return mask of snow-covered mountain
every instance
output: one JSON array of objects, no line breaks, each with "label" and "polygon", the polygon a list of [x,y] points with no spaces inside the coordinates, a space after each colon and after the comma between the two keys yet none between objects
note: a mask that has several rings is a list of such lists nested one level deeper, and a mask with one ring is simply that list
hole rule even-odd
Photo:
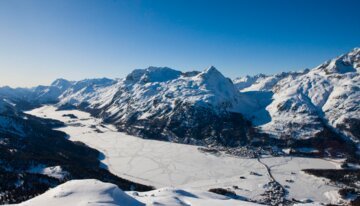
[{"label": "snow-covered mountain", "polygon": [[260,126],[264,131],[276,137],[283,138],[309,139],[319,135],[326,128],[342,135],[350,138],[355,142],[359,142],[360,100],[360,83],[359,79],[360,61],[360,49],[357,48],[347,54],[335,58],[313,69],[300,72],[283,73],[258,79],[251,85],[241,89],[242,92],[250,92],[268,91],[273,93],[272,102],[265,107],[271,118],[269,122]]},{"label": "snow-covered mountain", "polygon": [[[183,143],[208,146],[213,148],[203,148],[204,152],[222,153],[256,157],[262,154],[274,154],[278,155],[297,154],[313,156],[347,157],[348,165],[359,163],[360,119],[360,49],[358,48],[346,54],[333,59],[315,68],[297,72],[289,72],[273,75],[259,75],[252,77],[237,78],[233,81],[225,77],[213,66],[203,71],[180,72],[166,67],[153,67],[135,70],[122,79],[88,79],[80,81],[55,80],[50,86],[40,86],[32,88],[16,88],[0,87],[0,169],[0,182],[0,186],[5,195],[0,194],[0,202],[6,203],[22,201],[49,188],[60,184],[69,179],[95,178],[116,184],[122,189],[150,190],[151,187],[134,183],[114,176],[107,170],[99,167],[99,152],[77,142],[72,142],[65,138],[66,134],[52,129],[63,125],[60,121],[39,118],[22,112],[45,104],[55,105],[54,111],[73,109],[85,110],[106,123],[111,123],[119,130],[139,137]],[[75,181],[56,188],[26,203],[41,205],[43,201],[59,201],[54,195],[63,201],[77,201],[83,197],[100,204],[118,204],[118,202],[127,201],[132,204],[152,204],[156,202],[167,204],[176,201],[195,204],[216,205],[217,199],[225,197],[216,197],[209,193],[201,193],[189,191],[179,191],[175,189],[166,189],[142,193],[124,193],[115,186],[95,181],[80,183]],[[192,198],[184,194],[190,193],[202,198]],[[86,193],[80,192],[79,187],[88,189]],[[237,204],[236,200],[229,200],[229,204]],[[90,129],[96,129],[96,125],[91,125]]]},{"label": "snow-covered mountain", "polygon": [[36,87],[30,88],[20,88],[0,87],[0,97],[6,98],[10,100],[17,101],[26,101],[31,102],[35,104],[39,103],[41,104],[52,103],[56,103],[60,101],[68,101],[72,103],[75,101],[77,96],[84,96],[90,94],[94,94],[97,89],[102,87],[106,87],[116,82],[117,81],[105,78],[98,79],[87,79],[79,81],[70,81],[63,79],[56,79],[51,85],[47,86],[41,85]]},{"label": "snow-covered mountain", "polygon": [[105,121],[113,123],[121,130],[129,133],[148,138],[161,139],[184,143],[208,145],[215,144],[234,146],[246,143],[250,137],[249,132],[254,133],[248,121],[240,114],[251,106],[251,102],[239,92],[230,79],[225,77],[212,66],[202,72],[189,72],[185,73],[168,68],[149,67],[145,69],[136,69],[125,78],[116,80],[106,79],[90,79],[72,82],[62,79],[57,80],[49,86],[43,86],[27,89],[0,88],[0,94],[13,102],[22,101],[32,102],[34,106],[45,103],[57,103],[60,109],[64,109],[76,107],[92,112],[93,115],[102,117]]},{"label": "snow-covered mountain", "polygon": [[329,61],[313,69],[308,69],[298,72],[288,72],[270,76],[262,75],[235,79],[234,83],[213,67],[207,69],[201,72],[192,72],[184,73],[168,68],[150,67],[146,69],[135,70],[125,78],[97,88],[88,92],[73,92],[69,90],[61,95],[59,105],[74,105],[91,112],[107,121],[115,124],[120,130],[143,137],[162,139],[184,143],[210,145],[215,144],[233,146],[247,144],[260,138],[273,138],[281,140],[303,140],[342,137],[357,142],[358,136],[359,96],[359,48],[353,51]]},{"label": "snow-covered mountain", "polygon": [[350,52],[327,62],[313,69],[308,69],[298,72],[286,72],[274,75],[259,75],[252,77],[237,78],[233,81],[225,77],[215,68],[211,67],[201,72],[181,72],[165,67],[152,67],[134,70],[126,78],[113,80],[109,79],[90,79],[71,82],[63,79],[59,79],[49,86],[41,86],[30,89],[22,89],[0,88],[0,95],[11,97],[10,101],[25,99],[30,102],[47,103],[56,103],[60,110],[75,107],[91,112],[94,116],[101,117],[106,122],[115,124],[119,130],[142,137],[192,144],[234,146],[252,144],[259,141],[263,143],[276,141],[283,146],[291,146],[292,142],[300,141],[306,145],[327,140],[346,141],[359,142],[359,136],[359,64],[360,48]]},{"label": "snow-covered mountain", "polygon": [[248,75],[244,77],[239,77],[234,79],[233,81],[238,90],[242,90],[249,87],[257,82],[259,82],[264,79],[268,77],[270,77],[264,74],[257,74],[259,75],[251,76]]},{"label": "snow-covered mountain", "polygon": [[234,79],[234,83],[237,88],[241,91],[243,92],[250,91],[270,91],[274,86],[278,82],[283,79],[290,76],[295,77],[303,74],[309,72],[308,68],[306,70],[298,72],[283,72],[279,74],[272,75],[268,75],[260,74],[253,76],[237,77],[239,78]]},{"label": "snow-covered mountain", "polygon": [[[110,104],[109,99],[112,100],[111,104],[110,115],[116,115],[121,116],[125,114],[115,111],[125,107],[130,98],[134,107],[138,111],[144,110],[148,111],[147,115],[155,114],[160,107],[162,109],[174,106],[175,101],[180,101],[206,107],[214,107],[218,109],[230,109],[236,111],[241,103],[240,94],[229,79],[225,78],[220,72],[213,67],[211,67],[202,72],[184,73],[168,68],[149,67],[145,69],[138,69],[133,71],[124,79],[117,80],[117,84],[102,84],[102,88],[84,93],[79,93],[71,88],[60,96],[60,104],[68,104],[79,105],[85,102],[89,103],[91,108],[102,108]],[[158,107],[153,107],[155,102],[163,104]],[[83,88],[80,90],[85,90],[88,88]]]},{"label": "snow-covered mountain", "polygon": [[73,82],[68,81],[64,79],[57,79],[49,86],[39,86],[31,89],[31,92],[27,99],[34,100],[36,100],[42,103],[57,102],[59,96],[69,88],[72,86]]},{"label": "snow-covered mountain", "polygon": [[[212,66],[202,72],[190,72],[184,73],[168,68],[149,67],[145,69],[136,69],[125,78],[117,80],[103,80],[98,84],[91,84],[85,87],[83,82],[76,82],[59,96],[59,108],[67,108],[75,106],[93,113],[93,115],[102,117],[105,121],[113,123],[121,130],[129,133],[148,138],[161,139],[185,143],[209,145],[211,144],[238,145],[245,142],[249,137],[248,133],[251,127],[240,113],[251,106],[251,102],[239,92],[230,79],[225,77]],[[91,81],[86,79],[86,85]]]}]

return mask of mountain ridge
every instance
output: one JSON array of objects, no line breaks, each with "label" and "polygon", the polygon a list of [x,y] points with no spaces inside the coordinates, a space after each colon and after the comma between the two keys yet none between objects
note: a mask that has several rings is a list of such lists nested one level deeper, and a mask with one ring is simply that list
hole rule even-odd
[{"label": "mountain ridge", "polygon": [[77,108],[91,112],[94,116],[101,117],[104,121],[115,124],[119,130],[146,138],[152,138],[192,144],[236,146],[244,145],[261,140],[267,142],[270,137],[281,142],[290,140],[297,141],[305,141],[323,136],[324,131],[330,132],[332,136],[345,137],[357,144],[359,143],[359,132],[356,127],[359,123],[359,87],[360,49],[356,48],[348,53],[337,57],[322,64],[312,69],[308,69],[298,72],[285,72],[274,75],[257,75],[253,77],[238,78],[232,81],[221,74],[215,67],[211,66],[203,71],[183,72],[166,67],[149,67],[145,69],[136,69],[124,78],[114,80],[105,78],[76,81],[69,81],[62,79],[55,80],[50,86],[41,86],[28,90],[22,89],[0,88],[0,95],[7,96],[11,93],[15,94],[9,99],[24,99],[37,102],[41,104],[48,103],[56,104],[60,109]]}]

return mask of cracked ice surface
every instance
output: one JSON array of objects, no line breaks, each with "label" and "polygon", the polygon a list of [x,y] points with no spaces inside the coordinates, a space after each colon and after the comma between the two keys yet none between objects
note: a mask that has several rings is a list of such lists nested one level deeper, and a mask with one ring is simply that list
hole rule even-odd
[{"label": "cracked ice surface", "polygon": [[[235,193],[252,199],[258,199],[264,191],[263,186],[270,180],[265,167],[255,159],[233,157],[224,155],[217,156],[198,151],[197,146],[186,145],[160,141],[142,139],[119,132],[112,125],[102,124],[100,119],[93,118],[87,113],[76,110],[56,111],[56,107],[50,106],[45,106],[33,110],[28,113],[36,116],[55,119],[65,122],[67,127],[58,129],[68,134],[70,140],[83,142],[89,146],[98,150],[104,154],[100,158],[105,167],[118,176],[137,182],[154,186],[158,188],[165,187],[189,188],[203,190],[211,188],[239,186]],[[289,198],[304,199],[311,199],[318,202],[331,203],[329,199],[324,194],[329,191],[337,190],[338,188],[325,184],[325,180],[305,174],[299,170],[307,168],[336,168],[342,163],[321,159],[312,158],[271,157],[262,159],[271,169],[273,176],[282,184],[286,184],[287,178],[295,181],[289,185]],[[250,175],[251,170],[263,175],[261,176]],[[65,116],[63,114],[75,114],[76,119]],[[246,179],[239,179],[243,175]]]}]

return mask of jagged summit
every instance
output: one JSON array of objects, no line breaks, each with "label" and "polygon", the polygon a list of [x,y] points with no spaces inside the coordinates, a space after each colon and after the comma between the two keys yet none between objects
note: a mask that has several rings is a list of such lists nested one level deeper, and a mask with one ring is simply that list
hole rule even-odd
[{"label": "jagged summit", "polygon": [[65,89],[71,86],[72,84],[72,82],[62,78],[58,78],[60,79],[57,79],[51,83],[51,86],[57,87],[61,89]]},{"label": "jagged summit", "polygon": [[182,72],[166,67],[155,67],[151,66],[145,69],[137,69],[130,73],[126,78],[126,80],[134,82],[140,82],[144,83],[151,82],[164,82],[172,80],[178,78],[182,73]]},{"label": "jagged summit", "polygon": [[221,73],[213,66],[212,66],[208,67],[208,68],[204,70],[204,73]]},{"label": "jagged summit", "polygon": [[[237,104],[235,103],[239,97],[239,93],[234,85],[230,79],[225,77],[224,75],[213,66],[211,66],[203,71],[193,78],[190,79],[194,81],[194,83],[197,85],[205,91],[211,96],[208,101],[209,103],[216,102],[217,102],[218,105],[220,102],[227,102],[232,105],[233,105]],[[194,87],[195,90],[198,87]]]},{"label": "jagged summit", "polygon": [[352,54],[353,53],[360,54],[360,47],[356,47],[349,53]]},{"label": "jagged summit", "polygon": [[319,71],[322,72],[327,75],[334,74],[341,74],[353,72],[360,72],[360,48],[355,48],[350,52],[346,54],[340,56],[328,61],[321,65],[316,68],[315,71]]},{"label": "jagged summit", "polygon": [[[244,88],[240,83],[239,89],[243,92],[252,91],[250,92],[266,91],[272,93],[272,102],[264,108],[270,113],[271,121],[262,126],[265,131],[276,136],[289,136],[293,138],[311,138],[320,134],[325,130],[330,128],[342,135],[350,138],[355,142],[359,141],[360,137],[355,125],[359,123],[360,110],[359,106],[360,92],[360,78],[359,74],[360,64],[360,51],[358,47],[348,53],[332,59],[311,70],[308,69],[300,72],[293,72],[283,73],[256,80],[253,84],[248,85]],[[294,129],[294,124],[303,129]]]},{"label": "jagged summit", "polygon": [[[171,121],[179,123],[176,127],[185,127],[185,119],[196,124],[203,110],[215,116],[229,112],[237,113],[243,115],[266,132],[278,138],[288,138],[307,139],[315,136],[326,128],[330,127],[344,135],[356,139],[358,135],[356,130],[349,129],[356,125],[359,114],[358,102],[360,98],[359,89],[360,48],[356,48],[350,52],[333,59],[313,69],[296,72],[285,72],[274,75],[265,75],[247,76],[235,79],[234,83],[213,66],[201,71],[182,72],[166,67],[151,67],[133,70],[126,78],[114,80],[105,78],[99,79],[90,79],[74,82],[61,79],[55,80],[51,87],[39,87],[33,91],[32,95],[26,95],[29,90],[19,90],[19,92],[8,88],[0,89],[0,94],[19,93],[18,98],[24,96],[45,102],[58,102],[58,106],[69,105],[92,111],[96,111],[99,116],[118,125],[123,128],[128,127],[145,127],[149,129],[155,124],[160,127],[161,132],[170,129]],[[304,129],[294,129],[294,124]],[[152,122],[145,126],[143,122]]]},{"label": "jagged summit", "polygon": [[236,87],[240,90],[244,89],[251,86],[252,85],[258,81],[264,79],[269,76],[262,74],[258,74],[254,76],[245,75],[247,76],[235,78],[233,81]]},{"label": "jagged summit", "polygon": [[211,80],[209,79],[216,80],[225,79],[225,78],[221,72],[217,70],[214,66],[210,66],[210,67],[206,69],[202,72],[198,74],[198,76],[204,79]]}]

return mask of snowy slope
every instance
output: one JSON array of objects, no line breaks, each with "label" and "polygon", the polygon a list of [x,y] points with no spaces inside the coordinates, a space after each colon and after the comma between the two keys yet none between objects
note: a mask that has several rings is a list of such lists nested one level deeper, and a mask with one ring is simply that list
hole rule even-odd
[{"label": "snowy slope", "polygon": [[59,104],[67,104],[78,105],[82,103],[88,102],[91,98],[95,97],[98,93],[103,93],[100,91],[106,91],[101,89],[109,87],[116,83],[116,81],[111,79],[103,78],[100,79],[88,79],[80,81],[75,82],[58,97],[61,103]]},{"label": "snowy slope", "polygon": [[[169,68],[159,68],[152,67],[142,70],[136,70],[129,74],[126,79],[119,83],[118,94],[110,105],[107,110],[111,116],[116,115],[122,118],[127,118],[127,112],[131,112],[132,108],[136,108],[136,112],[140,112],[143,118],[160,113],[168,109],[174,109],[176,102],[180,102],[220,109],[230,108],[235,110],[240,102],[239,93],[229,79],[225,78],[220,72],[213,67],[211,67],[202,72],[192,76],[184,75],[180,72]],[[128,104],[130,100],[131,105]]]},{"label": "snowy slope", "polygon": [[[271,75],[265,75],[261,74],[257,75],[251,77],[247,76],[244,78],[238,78],[234,80],[235,84],[238,88],[239,90],[243,92],[252,91],[271,91],[274,86],[280,81],[285,78],[290,77],[288,76],[295,77],[301,75],[308,72],[310,70],[303,70],[305,71],[295,72],[283,72],[279,74]],[[248,80],[246,81],[244,83],[244,80]],[[253,81],[248,81],[251,80]]]},{"label": "snowy slope", "polygon": [[[331,128],[357,142],[359,141],[359,131],[357,128],[359,124],[360,110],[360,76],[359,72],[360,64],[360,49],[357,48],[347,54],[335,58],[313,69],[300,72],[283,73],[258,79],[251,85],[240,90],[245,94],[251,91],[254,96],[259,96],[256,92],[268,91],[273,93],[271,104],[266,105],[265,109],[270,117],[269,121],[259,126],[264,131],[271,134],[275,137],[282,138],[308,139],[312,138],[321,132],[326,128]],[[253,119],[260,119],[265,117],[259,115]]]},{"label": "snowy slope", "polygon": [[90,108],[97,109],[101,109],[107,106],[106,111],[111,116],[116,115],[120,117],[127,116],[126,112],[131,112],[131,108],[135,108],[138,112],[145,113],[143,119],[148,115],[156,114],[161,110],[173,108],[178,100],[179,101],[207,107],[214,107],[220,109],[230,109],[234,111],[238,111],[242,103],[241,95],[229,79],[225,77],[217,70],[213,67],[208,68],[202,72],[184,73],[165,67],[150,67],[146,69],[138,69],[129,74],[125,79],[113,80],[106,79],[96,80],[86,80],[75,83],[59,97],[60,101],[59,105],[69,104],[78,105],[82,103],[88,103]]},{"label": "snowy slope", "polygon": [[38,101],[41,103],[55,102],[58,101],[59,96],[69,88],[72,86],[73,82],[68,81],[64,79],[57,79],[49,86],[38,86],[31,89],[33,91],[32,92],[29,98],[28,96],[28,100],[33,101]]},{"label": "snowy slope", "polygon": [[[334,59],[306,73],[295,78],[291,77],[286,78],[277,83],[273,90],[274,94],[273,98],[274,100],[267,108],[272,118],[272,122],[263,127],[266,131],[270,131],[280,135],[283,133],[290,133],[297,138],[310,138],[320,131],[328,125],[345,133],[356,141],[355,135],[350,132],[346,132],[339,127],[345,121],[352,118],[359,119],[360,115],[360,82],[359,69],[360,49],[355,49],[354,51]],[[299,129],[300,127],[302,131],[294,131]]]},{"label": "snowy slope", "polygon": [[[93,115],[101,117],[108,122],[114,123],[119,129],[135,135],[153,138],[153,134],[163,134],[156,138],[168,139],[175,141],[195,144],[216,143],[223,142],[223,144],[239,144],[242,138],[246,138],[247,125],[239,113],[251,107],[251,101],[241,94],[234,85],[231,80],[225,77],[217,70],[213,66],[201,72],[192,72],[184,73],[168,68],[150,67],[146,69],[139,69],[135,70],[124,79],[120,79],[115,82],[111,82],[98,87],[89,89],[87,87],[74,91],[71,87],[59,97],[61,99],[58,105],[61,108],[67,105],[74,105],[84,110],[92,112]],[[236,137],[232,141],[220,140],[218,136],[206,135],[212,133],[214,134],[222,132],[223,126],[215,127],[212,132],[204,126],[229,121],[230,121],[229,125],[234,124],[245,125],[243,126],[228,126],[235,130],[243,130],[238,132],[243,135]],[[237,112],[240,119],[236,120],[230,116],[229,112]],[[208,140],[204,140],[208,136],[210,136]]]},{"label": "snowy slope", "polygon": [[22,206],[61,206],[65,205],[82,206],[88,205],[97,206],[103,205],[110,206],[138,206],[145,205],[138,201],[128,195],[122,191],[115,185],[109,183],[105,183],[97,180],[90,179],[86,180],[75,180],[69,181],[50,190],[41,195],[17,205]]},{"label": "snowy slope", "polygon": [[234,79],[233,81],[238,90],[242,90],[251,86],[258,82],[263,82],[261,81],[265,79],[269,77],[268,76],[264,74],[257,74],[259,75],[251,76],[247,75],[244,77],[239,77]]},{"label": "snowy slope", "polygon": [[13,100],[20,100],[27,101],[33,103],[56,103],[61,100],[69,102],[74,103],[81,101],[85,101],[87,96],[93,94],[96,90],[100,88],[109,86],[115,83],[117,81],[105,78],[101,78],[99,79],[87,79],[79,81],[70,81],[63,79],[56,79],[52,84],[48,86],[40,85],[35,87],[29,88],[20,88],[0,87],[0,97],[7,98]]},{"label": "snowy slope", "polygon": [[65,205],[78,206],[84,206],[88,205],[95,206],[146,206],[157,205],[180,206],[186,205],[201,206],[205,205],[210,206],[218,206],[222,205],[233,206],[254,206],[258,204],[241,201],[227,198],[227,197],[207,192],[192,191],[188,191],[172,188],[166,188],[148,192],[128,192],[128,194],[119,189],[116,185],[111,184],[92,179],[87,179],[85,180],[75,180],[69,181],[52,189],[41,195],[22,203],[18,204],[18,206],[61,206]]},{"label": "snowy slope", "polygon": [[13,88],[6,86],[2,87],[0,87],[0,97],[12,99],[15,98],[27,98],[29,94],[31,91],[31,89],[23,88]]},{"label": "snowy slope", "polygon": [[185,205],[198,206],[225,206],[223,205],[230,206],[256,206],[256,205],[260,206],[260,204],[233,199],[228,198],[228,197],[208,192],[201,191],[197,190],[186,190],[174,188],[163,188],[157,190],[146,192],[139,193],[135,192],[130,192],[128,193],[138,200],[148,205],[158,205],[181,206]]}]

